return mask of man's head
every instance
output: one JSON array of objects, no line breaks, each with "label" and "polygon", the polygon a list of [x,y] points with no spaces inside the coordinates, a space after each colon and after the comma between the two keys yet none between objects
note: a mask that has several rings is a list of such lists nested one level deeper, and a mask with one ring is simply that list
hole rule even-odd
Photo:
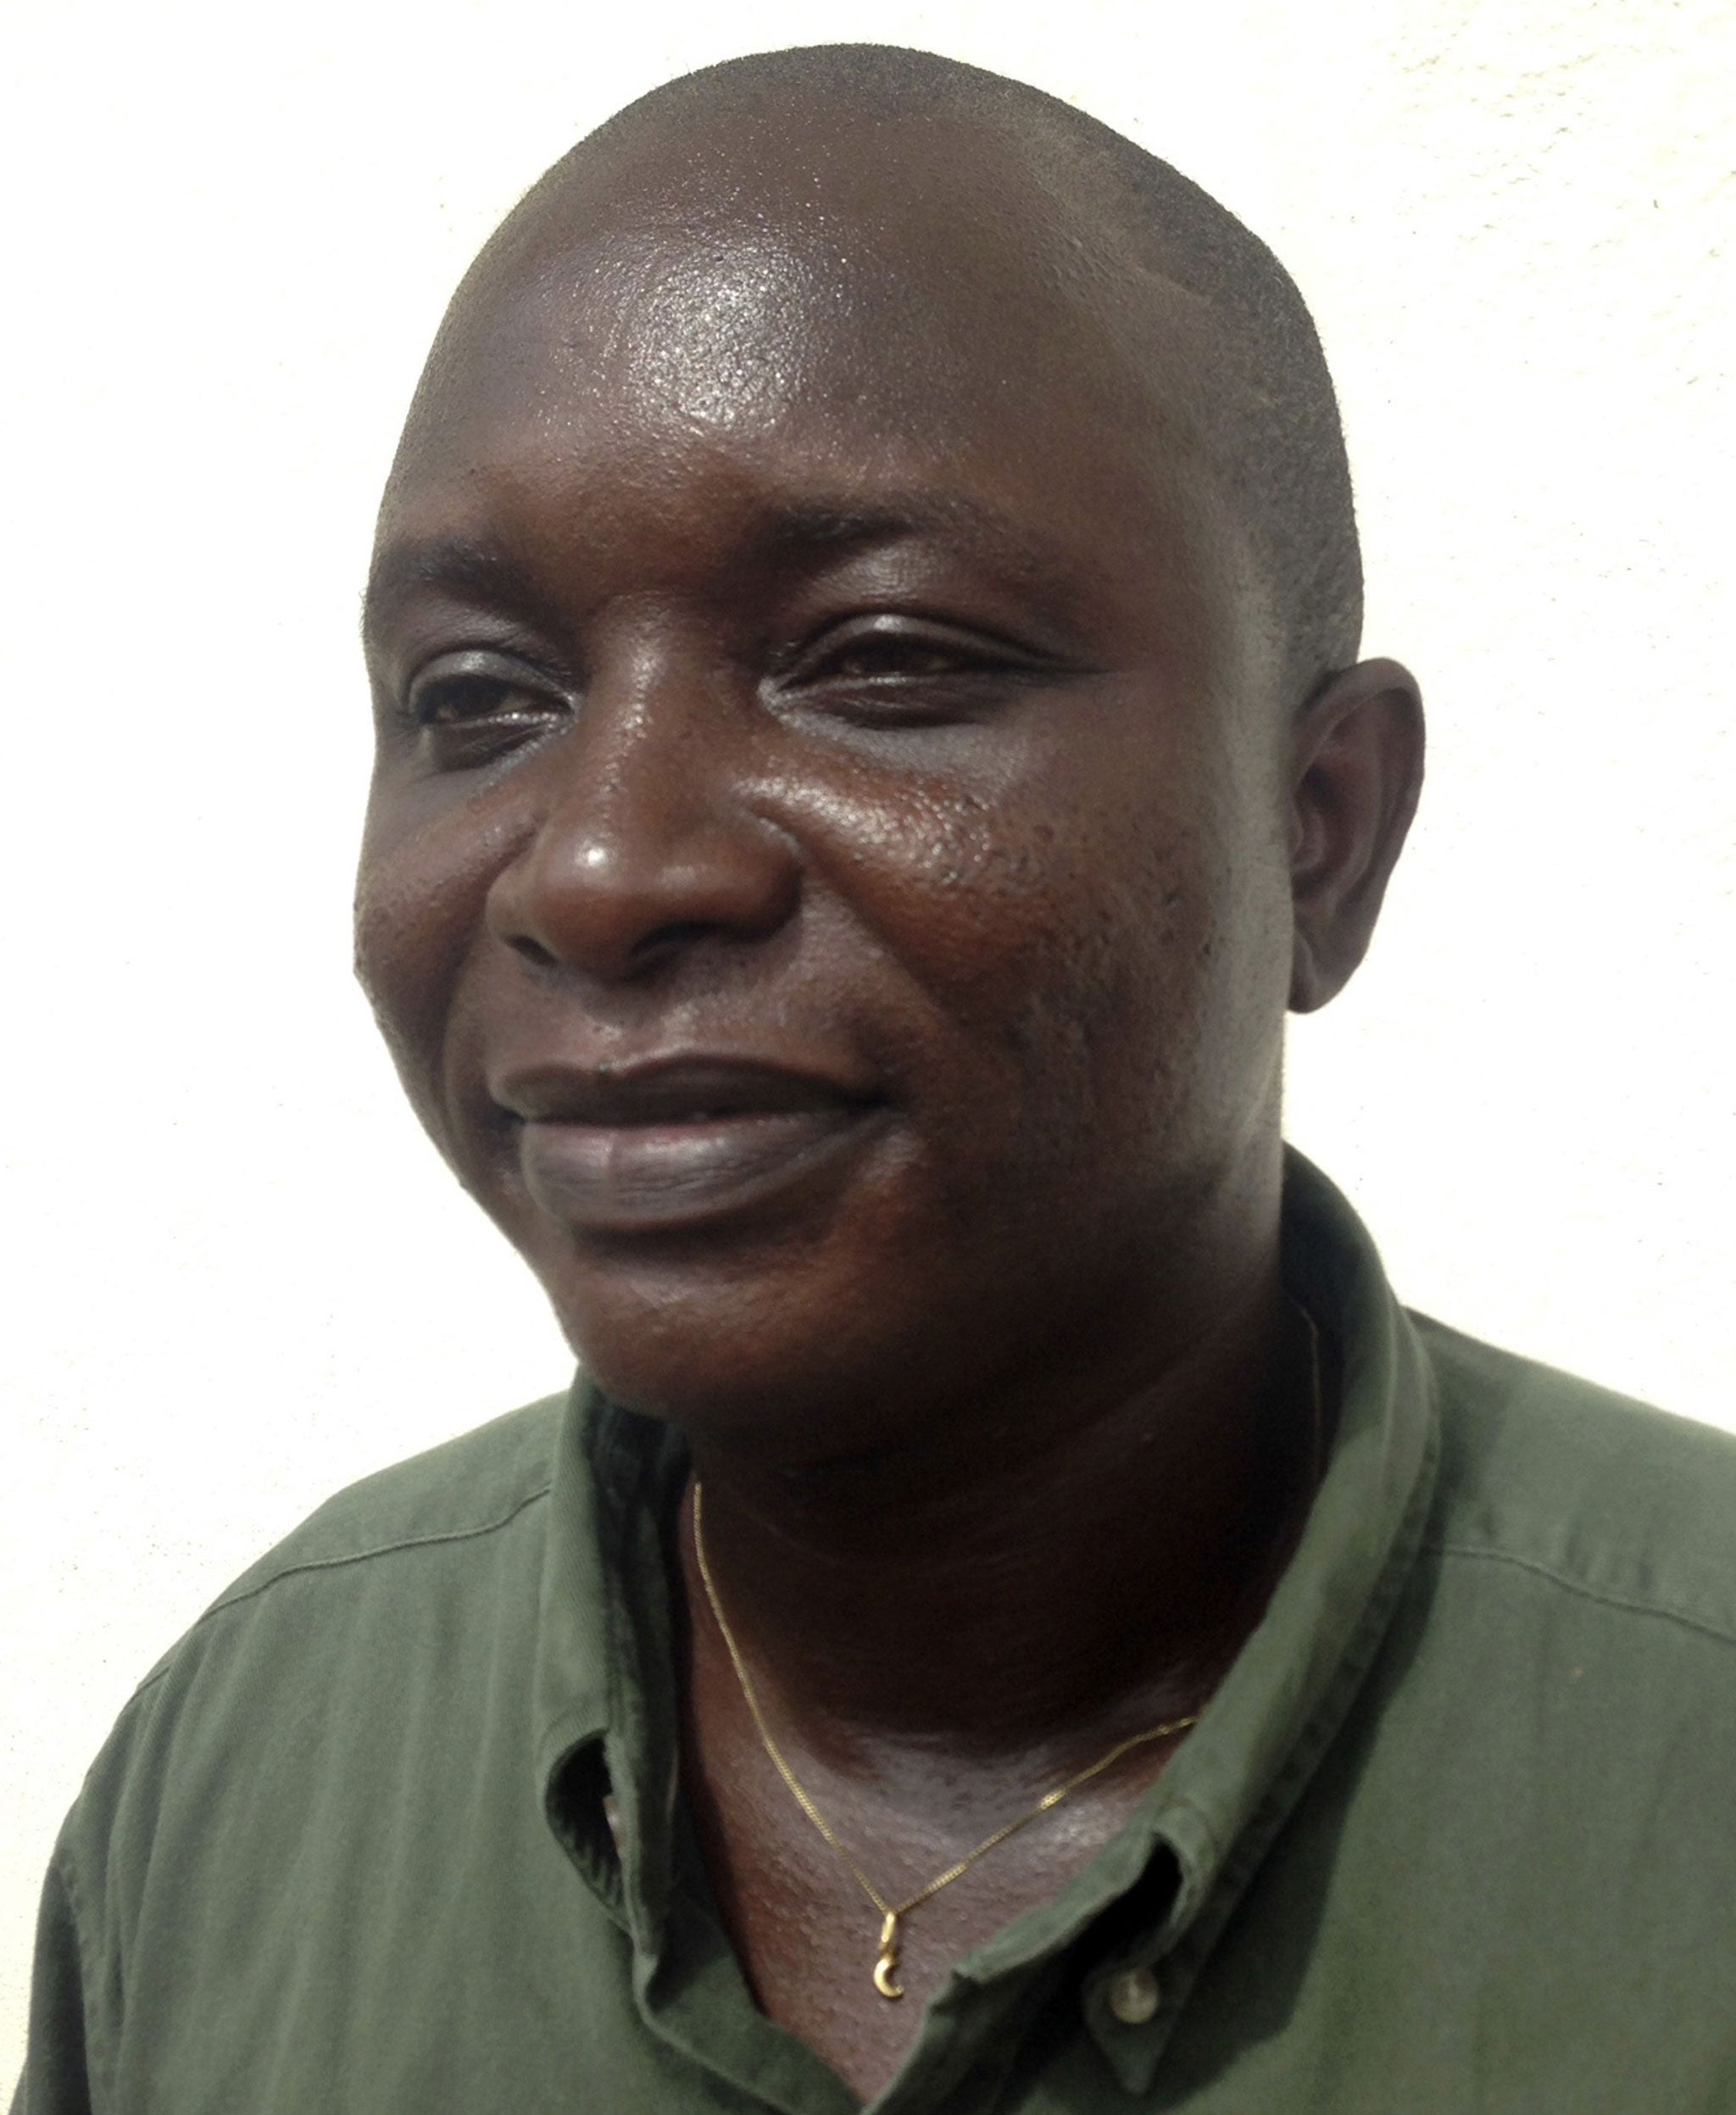
[{"label": "man's head", "polygon": [[[587,234],[609,244],[617,293],[652,292],[665,331],[652,366],[665,387],[685,381],[716,405],[746,379],[729,351],[760,361],[771,310],[780,303],[793,368],[812,376],[832,335],[854,392],[870,372],[887,385],[897,416],[919,398],[938,420],[948,378],[972,397],[985,380],[979,358],[956,372],[952,332],[974,298],[994,331],[986,353],[1004,398],[1022,381],[1039,392],[1017,409],[1034,417],[1095,342],[1121,376],[1100,376],[1136,423],[1121,437],[1129,453],[1155,439],[1149,474],[1186,448],[1244,539],[1281,644],[1283,696],[1299,705],[1323,677],[1355,662],[1361,621],[1361,577],[1349,480],[1333,390],[1311,320],[1295,285],[1265,243],[1181,173],[1087,114],[1029,86],[933,55],[885,46],[825,46],[753,56],[676,80],[631,106],[576,147],[537,184],[488,245],[453,305],[453,324],[535,273],[560,278]],[[856,335],[883,303],[890,331],[866,344]],[[937,294],[944,315],[938,331],[924,328]]]},{"label": "man's head", "polygon": [[369,624],[381,739],[359,894],[360,966],[419,1110],[462,1177],[532,1262],[598,1378],[631,1402],[721,1429],[825,1425],[831,1444],[865,1439],[888,1397],[921,1407],[1126,1338],[1134,1361],[1186,1340],[1201,1287],[1261,1267],[1275,1200],[1283,1010],[1329,997],[1360,956],[1416,790],[1415,691],[1389,664],[1353,673],[1360,593],[1348,483],[1330,388],[1301,301],[1267,252],[1196,188],[1104,129],[1029,89],[921,54],[843,47],[737,62],[659,90],[581,144],[510,215],[461,287],[430,360],[385,498]]}]

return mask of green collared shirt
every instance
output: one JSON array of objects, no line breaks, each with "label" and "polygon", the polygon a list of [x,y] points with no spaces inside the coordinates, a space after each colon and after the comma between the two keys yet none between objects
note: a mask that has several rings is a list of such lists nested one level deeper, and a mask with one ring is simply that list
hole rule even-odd
[{"label": "green collared shirt", "polygon": [[[1285,1196],[1287,1274],[1340,1353],[1344,1387],[1331,1467],[1265,1620],[1127,1827],[1053,1899],[958,1963],[876,2112],[899,2115],[1183,2108],[1205,2115],[1680,2115],[1736,2109],[1736,1444],[1405,1315],[1348,1205],[1296,1159]],[[675,1438],[578,1391],[518,1413],[342,1493],[233,1587],[142,1685],[92,1769],[59,1843],[44,1897],[28,2063],[16,2107],[31,2115],[535,2115],[571,2109],[602,2115],[847,2115],[857,2101],[817,2057],[757,2013],[715,1913],[680,1795],[668,1529],[685,1471]]]}]

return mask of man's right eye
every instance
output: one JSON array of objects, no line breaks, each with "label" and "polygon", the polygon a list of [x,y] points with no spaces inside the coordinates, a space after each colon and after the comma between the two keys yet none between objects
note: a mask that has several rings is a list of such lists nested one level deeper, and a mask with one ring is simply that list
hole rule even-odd
[{"label": "man's right eye", "polygon": [[405,716],[431,760],[442,770],[478,766],[569,720],[570,702],[548,682],[508,660],[488,654],[464,654],[431,665],[413,681],[405,700]]}]

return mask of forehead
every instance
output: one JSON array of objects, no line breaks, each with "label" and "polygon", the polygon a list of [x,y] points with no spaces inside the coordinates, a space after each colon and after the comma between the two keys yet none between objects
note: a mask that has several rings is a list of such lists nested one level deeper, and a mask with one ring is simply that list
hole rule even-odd
[{"label": "forehead", "polygon": [[1031,580],[1099,577],[1175,559],[1179,542],[1199,538],[1201,478],[1180,373],[1188,318],[1177,308],[1168,360],[1163,330],[1130,327],[1128,290],[1112,256],[1022,179],[987,168],[954,138],[929,135],[889,162],[827,141],[710,144],[679,156],[621,159],[540,203],[485,252],[444,325],[411,413],[381,513],[381,550],[487,535],[597,541],[676,566],[699,542],[758,550],[801,528],[836,537],[858,520],[909,520],[932,538],[970,537]]},{"label": "forehead", "polygon": [[[1128,288],[1102,230],[1030,175],[993,130],[959,121],[874,125],[842,114],[823,124],[811,114],[776,129],[741,122],[672,132],[667,125],[604,147],[589,142],[533,192],[477,261],[449,319],[455,348],[468,342],[476,380],[476,331],[511,320],[520,345],[561,342],[573,367],[636,395],[708,415],[804,389],[904,416],[918,400],[937,415],[970,410],[1042,374],[1049,388],[1143,397],[1116,327]],[[513,332],[495,328],[492,349],[510,365]]]}]

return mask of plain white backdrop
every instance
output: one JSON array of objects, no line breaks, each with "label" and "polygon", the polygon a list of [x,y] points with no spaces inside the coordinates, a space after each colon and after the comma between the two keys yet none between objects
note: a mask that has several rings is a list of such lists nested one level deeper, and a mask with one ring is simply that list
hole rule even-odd
[{"label": "plain white backdrop", "polygon": [[427,341],[457,275],[513,198],[581,132],[656,81],[737,51],[846,37],[918,43],[1022,76],[1082,104],[1201,180],[1275,244],[1314,305],[1344,398],[1369,567],[1368,644],[1416,667],[1433,710],[1432,782],[1370,964],[1344,1000],[1294,1035],[1290,1131],[1359,1203],[1405,1297],[1470,1329],[1732,1428],[1733,816],[1731,110],[1736,19],[1727,0],[1287,1],[1075,0],[1066,8],[843,0],[604,8],[559,0],[304,0],[292,11],[177,0],[43,0],[10,23],[7,272],[4,710],[6,1309],[0,1339],[0,2079],[20,2047],[30,1921],[50,1841],[86,1762],[134,1682],[231,1575],[337,1485],[566,1381],[569,1361],[531,1283],[415,1132],[348,973],[349,871],[368,763],[365,704],[353,634],[374,500]]}]

